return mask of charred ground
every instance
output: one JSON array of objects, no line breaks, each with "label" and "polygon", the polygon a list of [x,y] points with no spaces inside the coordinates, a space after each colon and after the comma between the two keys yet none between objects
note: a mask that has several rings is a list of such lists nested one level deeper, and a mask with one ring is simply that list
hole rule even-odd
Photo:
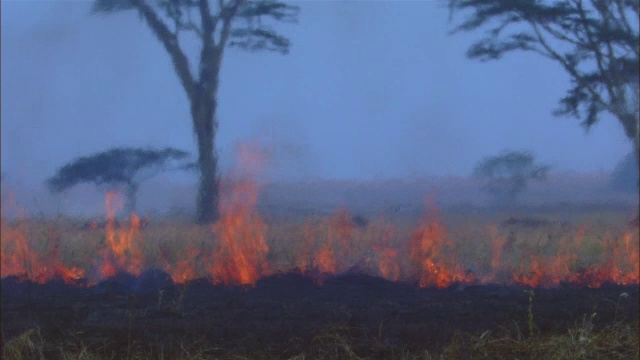
[{"label": "charred ground", "polygon": [[[3,341],[9,341],[27,330],[37,328],[50,343],[76,342],[80,346],[120,355],[133,346],[156,349],[178,347],[199,342],[206,350],[206,356],[223,357],[232,354],[257,354],[269,358],[287,358],[316,351],[318,347],[335,346],[342,336],[351,338],[351,350],[360,356],[389,359],[394,351],[438,351],[458,334],[476,334],[510,328],[528,337],[528,310],[531,305],[535,334],[565,333],[567,329],[596,314],[592,319],[594,324],[600,326],[617,322],[638,323],[638,286],[604,285],[597,289],[570,285],[535,289],[532,303],[523,287],[493,284],[477,285],[455,285],[445,289],[421,288],[353,272],[336,276],[290,272],[262,278],[253,288],[216,285],[205,279],[174,285],[169,275],[152,269],[137,277],[124,273],[91,287],[70,286],[58,281],[38,284],[12,277],[2,279],[2,319]],[[58,349],[52,348],[50,355],[56,358]]]}]

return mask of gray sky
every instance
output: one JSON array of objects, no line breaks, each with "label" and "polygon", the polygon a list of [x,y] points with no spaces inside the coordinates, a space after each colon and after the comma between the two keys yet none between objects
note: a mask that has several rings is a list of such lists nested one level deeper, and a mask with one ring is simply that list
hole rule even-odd
[{"label": "gray sky", "polygon": [[[301,8],[300,24],[281,27],[293,42],[290,55],[227,51],[223,64],[219,95],[217,147],[226,165],[235,142],[260,135],[276,146],[272,177],[280,179],[307,177],[350,179],[378,179],[423,176],[468,175],[479,158],[507,149],[529,149],[556,169],[582,172],[609,171],[631,148],[616,120],[607,116],[586,135],[576,119],[552,117],[552,111],[569,85],[568,77],[556,64],[531,54],[513,54],[497,62],[479,63],[465,58],[466,49],[480,34],[449,35],[448,10],[434,1],[325,1],[298,2]],[[118,146],[172,146],[196,153],[187,101],[164,49],[134,12],[105,16],[89,15],[90,1],[10,1],[2,1],[2,107],[2,171],[11,177],[38,186],[62,164],[76,157]],[[195,54],[194,42],[185,41],[191,55]]]}]

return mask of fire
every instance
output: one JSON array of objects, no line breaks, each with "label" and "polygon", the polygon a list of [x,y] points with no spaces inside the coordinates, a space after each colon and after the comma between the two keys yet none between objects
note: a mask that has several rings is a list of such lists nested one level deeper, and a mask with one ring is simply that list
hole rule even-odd
[{"label": "fire", "polygon": [[260,154],[256,147],[245,145],[239,148],[238,157],[239,163],[232,176],[232,188],[229,194],[224,194],[220,202],[220,209],[221,219],[212,227],[218,244],[212,259],[212,265],[208,268],[215,283],[247,285],[253,285],[262,276],[267,273],[268,268],[266,259],[269,249],[265,241],[266,225],[255,209],[258,196],[258,184],[253,180],[261,164]]},{"label": "fire", "polygon": [[[513,279],[516,284],[532,287],[548,287],[557,286],[563,283],[585,284],[590,287],[599,287],[606,283],[612,283],[624,285],[637,284],[639,280],[638,241],[630,230],[619,236],[603,236],[598,243],[602,250],[597,263],[579,265],[580,261],[579,253],[585,241],[586,225],[578,226],[574,237],[561,237],[558,242],[557,251],[547,256],[530,251],[524,254],[518,272],[513,273]],[[494,249],[494,257],[496,257],[496,249]]]},{"label": "fire", "polygon": [[387,225],[383,223],[381,228],[374,229],[381,237],[379,243],[374,245],[373,249],[377,257],[377,265],[381,276],[386,279],[393,281],[398,281],[400,277],[400,268],[398,252],[396,249],[391,246],[390,241],[396,231],[394,225]]},{"label": "fire", "polygon": [[107,247],[103,249],[99,271],[102,278],[106,278],[111,277],[122,271],[128,272],[138,276],[142,270],[142,253],[139,247],[140,235],[140,218],[133,212],[130,217],[130,224],[129,228],[120,228],[116,226],[116,213],[123,208],[123,201],[121,196],[117,193],[109,191],[106,196],[107,223],[105,229],[105,234]]},{"label": "fire", "polygon": [[437,213],[433,207],[434,218],[430,221],[426,218],[424,223],[413,235],[410,244],[410,255],[413,266],[413,275],[415,279],[420,287],[446,287],[451,285],[456,282],[471,282],[473,279],[459,271],[459,266],[454,263],[453,267],[449,267],[444,263],[442,251],[448,245],[446,241],[446,229],[444,225],[437,220]]},{"label": "fire", "polygon": [[[411,282],[421,287],[448,287],[456,283],[501,283],[531,287],[548,287],[566,284],[595,287],[608,283],[625,285],[638,284],[640,275],[638,228],[622,229],[560,223],[539,227],[528,225],[482,225],[479,231],[465,223],[465,228],[446,227],[434,205],[418,223],[388,223],[381,218],[375,221],[352,217],[347,208],[339,208],[329,217],[308,219],[293,225],[267,224],[256,209],[260,189],[259,176],[265,162],[258,145],[239,146],[237,165],[222,183],[219,220],[210,227],[189,226],[177,229],[174,225],[153,233],[135,213],[129,219],[118,222],[115,215],[123,206],[122,196],[110,191],[105,196],[107,219],[84,227],[80,237],[65,231],[64,225],[56,221],[42,223],[28,220],[23,214],[14,221],[1,218],[1,276],[16,276],[23,280],[41,283],[56,279],[82,287],[90,273],[90,285],[124,271],[137,276],[152,266],[165,270],[177,284],[208,276],[214,284],[253,286],[260,278],[276,272],[298,269],[319,284],[332,275],[356,271],[395,281]],[[473,233],[472,243],[460,233]],[[94,262],[85,255],[98,253]],[[86,254],[80,259],[72,258],[78,254]],[[3,198],[3,210],[8,200]]]},{"label": "fire", "polygon": [[3,276],[16,276],[24,280],[29,280],[38,283],[44,283],[52,279],[61,279],[68,284],[77,284],[78,280],[84,277],[84,270],[77,267],[69,267],[63,264],[61,259],[60,238],[52,229],[47,228],[45,232],[47,239],[46,243],[49,247],[43,251],[36,251],[29,242],[27,236],[27,222],[23,219],[18,220],[16,224],[10,224],[2,217],[1,222],[1,263],[0,270]]},{"label": "fire", "polygon": [[334,257],[334,251],[332,245],[330,241],[318,251],[315,258],[315,262],[319,271],[325,273],[335,274],[337,271],[337,265],[336,261]]},{"label": "fire", "polygon": [[171,268],[167,269],[175,283],[184,283],[188,281],[196,278],[196,269],[194,265],[194,261],[201,253],[199,249],[195,248],[191,248],[183,259],[178,261],[175,268]]},{"label": "fire", "polygon": [[315,253],[314,261],[318,271],[325,273],[334,274],[345,271],[349,260],[353,258],[353,226],[350,213],[345,208],[338,208],[327,222],[326,227],[326,240],[323,246]]},{"label": "fire", "polygon": [[2,241],[1,262],[1,271],[3,276],[11,276],[11,275],[28,278],[32,278],[29,276],[32,260],[32,253],[26,238],[24,221],[20,221],[18,224],[12,225],[2,219],[1,226],[2,231],[1,236]]}]

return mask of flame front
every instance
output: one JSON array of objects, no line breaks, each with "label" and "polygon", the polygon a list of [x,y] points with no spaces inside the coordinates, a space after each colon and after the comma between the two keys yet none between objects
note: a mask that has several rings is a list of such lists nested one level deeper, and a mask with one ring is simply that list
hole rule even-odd
[{"label": "flame front", "polygon": [[[28,240],[28,226],[22,211],[17,211],[22,218],[12,225],[3,218],[1,219],[0,232],[0,271],[3,277],[10,276],[16,276],[24,280],[29,280],[39,283],[44,283],[52,279],[61,279],[68,284],[74,284],[85,276],[85,271],[80,268],[63,264],[61,257],[60,236],[56,233],[55,228],[48,226],[44,229],[45,242],[42,251],[38,251],[32,247]],[[10,198],[11,205],[17,209],[15,198]]]},{"label": "flame front", "polygon": [[[382,277],[388,280],[410,282],[422,287],[447,287],[457,283],[490,283],[513,284],[530,287],[552,287],[565,283],[596,287],[609,283],[629,285],[639,283],[639,233],[637,227],[549,222],[545,226],[483,224],[479,226],[467,221],[444,223],[434,205],[419,222],[388,222],[381,218],[370,222],[353,216],[346,208],[339,208],[327,217],[316,217],[299,222],[277,221],[268,225],[257,211],[260,173],[265,162],[257,145],[239,146],[237,165],[221,183],[220,220],[211,226],[203,227],[169,221],[165,225],[141,229],[141,219],[135,214],[122,221],[116,220],[116,213],[124,206],[120,195],[111,191],[105,195],[107,220],[103,227],[94,222],[80,230],[59,221],[43,222],[20,215],[17,220],[1,219],[1,276],[16,276],[20,279],[41,283],[54,279],[77,285],[93,284],[122,272],[138,275],[145,269],[158,268],[165,270],[177,284],[208,276],[215,284],[252,286],[261,278],[270,274],[298,269],[320,284],[330,275],[353,271]],[[8,196],[3,198],[3,208],[11,200]]]},{"label": "flame front", "polygon": [[106,199],[107,223],[105,229],[105,234],[107,247],[102,250],[101,262],[99,270],[102,279],[114,276],[119,272],[128,272],[135,275],[139,275],[142,269],[142,253],[139,246],[140,238],[140,219],[134,212],[130,216],[130,224],[129,228],[119,228],[116,224],[116,213],[123,208],[123,202],[122,198],[118,193],[110,191],[106,195]]},{"label": "flame front", "polygon": [[259,170],[261,163],[260,154],[255,147],[246,145],[239,148],[239,161],[233,175],[231,191],[220,200],[220,209],[221,219],[212,227],[217,243],[217,249],[213,255],[210,270],[211,275],[215,283],[247,285],[252,285],[268,271],[266,257],[269,251],[265,241],[266,225],[257,212],[256,207],[258,192],[258,185],[253,178]]},{"label": "flame front", "polygon": [[[437,213],[433,207],[432,211],[434,218],[430,222],[427,218],[424,223],[413,235],[410,244],[410,255],[413,266],[413,275],[415,279],[420,287],[446,287],[451,285],[456,282],[472,282],[473,278],[467,276],[459,270],[459,266],[454,262],[452,266],[447,266],[442,252],[446,244],[446,229],[444,225],[437,220]],[[453,262],[451,258],[449,262]]]}]

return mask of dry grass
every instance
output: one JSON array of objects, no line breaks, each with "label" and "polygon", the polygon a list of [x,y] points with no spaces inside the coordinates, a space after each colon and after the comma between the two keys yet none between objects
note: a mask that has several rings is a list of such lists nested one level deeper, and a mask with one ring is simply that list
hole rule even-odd
[{"label": "dry grass", "polygon": [[[480,278],[496,281],[509,281],[516,274],[527,274],[535,270],[534,258],[548,269],[560,257],[566,268],[553,270],[571,273],[590,267],[615,265],[620,272],[634,272],[633,256],[638,256],[639,231],[627,225],[628,213],[609,211],[570,216],[570,222],[553,220],[556,214],[526,214],[530,218],[540,219],[547,222],[540,226],[500,225],[510,214],[504,214],[489,218],[484,214],[476,215],[445,214],[438,219],[444,224],[442,235],[445,244],[432,256],[453,268],[470,270]],[[411,258],[409,246],[413,235],[426,223],[414,218],[396,219],[392,222],[380,217],[371,219],[366,226],[340,224],[334,217],[311,217],[297,221],[275,220],[268,224],[264,239],[269,248],[267,257],[270,273],[299,269],[323,268],[321,253],[333,261],[327,269],[339,272],[345,271],[355,266],[373,275],[382,275],[392,280],[410,281],[416,270]],[[22,233],[35,254],[58,254],[61,263],[68,267],[78,267],[85,270],[88,276],[95,275],[96,257],[108,246],[104,229],[83,229],[80,221],[60,219],[49,221],[31,219],[13,225],[3,221],[2,250],[5,257],[16,256],[15,245],[9,234]],[[177,267],[180,261],[186,262],[192,267],[192,277],[208,277],[206,264],[218,243],[210,226],[198,226],[184,220],[158,219],[142,230],[135,242],[141,253],[141,262],[144,268],[158,268],[170,272]],[[626,248],[623,239],[626,233],[631,235],[631,248]],[[382,270],[385,263],[387,274]]]},{"label": "dry grass", "polygon": [[[358,330],[339,325],[333,326],[316,335],[309,348],[294,356],[284,357],[272,349],[266,349],[262,352],[254,352],[246,354],[226,352],[208,347],[201,342],[195,342],[191,344],[181,344],[170,347],[160,344],[149,347],[139,347],[134,344],[132,348],[115,353],[99,349],[91,349],[72,341],[62,344],[47,343],[42,337],[37,329],[32,329],[5,343],[2,353],[3,360],[46,359],[50,358],[98,360],[109,359],[167,359],[188,360],[211,359],[273,359],[286,358],[290,360],[323,359],[347,359],[351,360],[377,358],[405,360],[416,359],[561,359],[639,359],[639,335],[638,322],[631,323],[619,322],[598,328],[592,323],[593,317],[585,317],[581,323],[571,328],[565,334],[538,334],[531,336],[523,334],[517,326],[505,327],[494,334],[488,330],[481,335],[457,334],[445,347],[438,349],[407,349],[386,345],[375,337],[366,339],[359,335]],[[368,358],[363,353],[375,354]]]},{"label": "dry grass", "polygon": [[570,329],[564,334],[541,334],[530,337],[525,335],[516,327],[511,329],[503,328],[501,332],[494,335],[488,331],[479,336],[459,335],[452,342],[442,353],[442,358],[455,359],[461,358],[472,359],[614,359],[637,359],[639,355],[639,335],[637,322],[632,324],[620,322],[598,329],[594,328],[592,318],[585,317],[582,323]]},{"label": "dry grass", "polygon": [[[589,266],[616,266],[621,271],[633,271],[632,256],[638,253],[639,231],[627,224],[628,214],[620,212],[595,213],[572,215],[568,222],[553,220],[560,218],[555,214],[526,214],[527,217],[548,220],[543,226],[503,226],[499,223],[511,215],[505,214],[489,219],[483,214],[476,217],[444,214],[440,220],[446,225],[444,248],[433,256],[459,263],[462,268],[471,270],[480,277],[486,276],[498,281],[510,279],[513,274],[531,272],[533,257],[551,265],[555,259],[562,255],[570,272]],[[638,319],[628,322],[618,322],[598,328],[591,317],[585,317],[583,321],[562,334],[541,334],[507,325],[499,331],[480,334],[458,334],[446,346],[436,349],[408,349],[387,344],[379,337],[337,324],[317,334],[308,347],[291,340],[291,359],[364,359],[366,354],[375,354],[374,358],[401,359],[639,359]],[[415,271],[408,248],[412,235],[422,224],[414,219],[396,219],[392,222],[381,218],[371,219],[366,226],[352,226],[344,233],[333,218],[310,217],[299,221],[276,220],[269,224],[265,237],[269,248],[268,260],[270,273],[295,269],[311,269],[319,266],[318,254],[325,250],[335,257],[335,271],[345,271],[354,265],[374,275],[382,275],[381,263],[386,259],[396,263],[395,278],[409,282]],[[132,341],[127,349],[114,353],[106,348],[86,345],[70,335],[65,343],[50,343],[36,327],[2,344],[2,359],[186,359],[266,359],[283,358],[282,352],[272,349],[251,353],[227,353],[222,349],[211,348],[202,341],[189,344],[141,346]],[[51,221],[30,219],[18,224],[2,223],[2,259],[15,251],[14,234],[19,231],[24,236],[30,249],[36,254],[56,254],[65,266],[75,266],[86,270],[88,277],[95,273],[96,256],[108,246],[104,229],[91,230],[83,229],[81,221],[60,219]],[[141,231],[136,243],[142,255],[142,263],[145,268],[159,268],[169,272],[185,260],[193,269],[193,277],[208,276],[206,265],[217,244],[211,226],[197,226],[183,220],[159,219]],[[630,233],[632,247],[629,252],[623,240],[624,233]],[[496,248],[500,249],[500,256],[496,261]]]},{"label": "dry grass", "polygon": [[45,341],[41,335],[39,329],[35,328],[36,329],[30,329],[24,332],[15,338],[5,343],[2,350],[2,358],[6,360],[42,359],[45,359],[44,351],[45,345]]}]

